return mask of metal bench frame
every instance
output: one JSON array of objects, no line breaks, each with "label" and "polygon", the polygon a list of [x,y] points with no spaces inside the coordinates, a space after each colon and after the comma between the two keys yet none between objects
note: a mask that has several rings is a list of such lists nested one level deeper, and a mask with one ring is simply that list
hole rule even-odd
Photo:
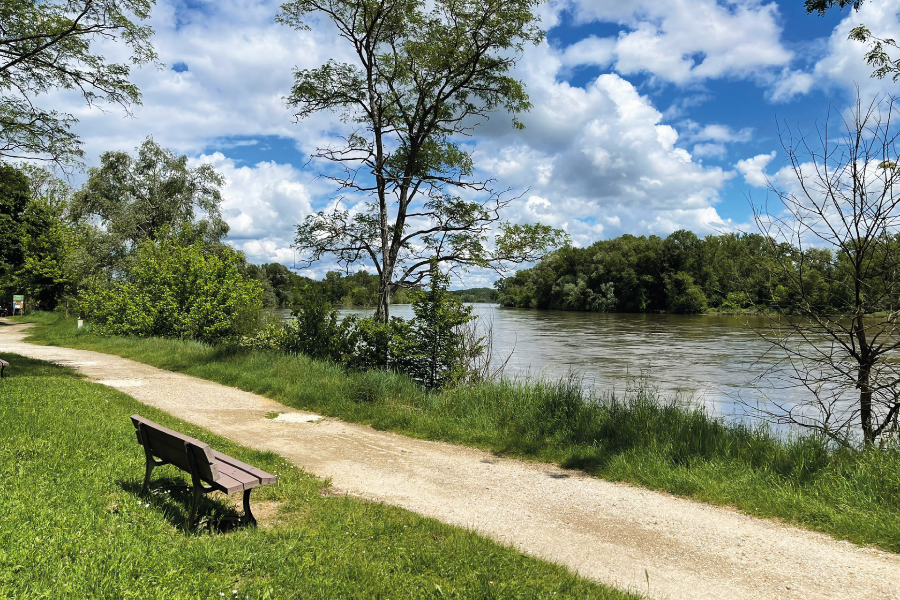
[{"label": "metal bench frame", "polygon": [[146,461],[146,471],[141,493],[146,494],[150,491],[149,484],[152,471],[157,467],[169,464],[191,474],[192,486],[170,486],[159,488],[153,491],[189,488],[194,492],[189,519],[189,528],[194,529],[198,523],[197,510],[201,496],[217,490],[229,495],[243,490],[244,516],[229,518],[242,523],[257,524],[249,503],[251,490],[260,485],[275,484],[277,477],[212,449],[205,443],[157,424],[135,414],[130,417],[135,427],[138,441],[144,449]]}]

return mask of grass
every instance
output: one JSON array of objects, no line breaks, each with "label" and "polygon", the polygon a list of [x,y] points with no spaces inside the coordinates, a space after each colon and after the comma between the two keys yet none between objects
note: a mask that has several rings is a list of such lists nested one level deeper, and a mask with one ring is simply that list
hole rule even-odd
[{"label": "grass", "polygon": [[[4,355],[13,365],[10,376],[0,381],[0,551],[0,598],[139,598],[144,599],[217,598],[589,598],[624,600],[633,596],[580,579],[561,568],[534,559],[464,531],[387,506],[322,495],[325,484],[288,464],[281,456],[246,449],[150,408],[109,387],[85,382],[67,369],[18,356]],[[279,484],[255,489],[253,503],[257,516],[270,512],[262,527],[190,534],[184,529],[189,498],[164,494],[139,497],[145,462],[128,416],[134,412],[205,441],[217,449],[279,475]],[[208,499],[202,507],[203,514],[221,515],[233,511],[225,499]],[[170,466],[155,470],[153,482],[184,480],[184,474]]]},{"label": "grass", "polygon": [[405,378],[386,372],[346,373],[337,366],[281,353],[253,351],[160,339],[98,338],[53,315],[42,315],[31,339],[36,342],[99,350],[265,395],[287,405],[418,437],[472,445],[508,455],[555,462],[566,468],[579,468],[598,476],[682,495],[715,504],[733,506],[752,515],[780,519],[861,544],[869,544],[900,553],[900,451],[830,450],[824,441],[813,438],[782,440],[763,428],[724,424],[701,410],[657,397],[646,389],[626,397],[588,398],[575,381],[485,384],[432,394],[424,393]]}]

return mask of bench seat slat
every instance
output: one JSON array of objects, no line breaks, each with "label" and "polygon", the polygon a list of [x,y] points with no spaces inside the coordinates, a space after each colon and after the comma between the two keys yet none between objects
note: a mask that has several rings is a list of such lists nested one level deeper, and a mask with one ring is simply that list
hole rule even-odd
[{"label": "bench seat slat", "polygon": [[245,491],[244,483],[226,474],[220,473],[217,481],[211,483],[212,487],[229,495],[241,491]]},{"label": "bench seat slat", "polygon": [[260,485],[259,479],[253,475],[229,465],[218,462],[217,466],[219,471],[220,477],[224,475],[229,477],[238,482],[242,485],[242,489],[251,489]]},{"label": "bench seat slat", "polygon": [[256,477],[259,481],[259,485],[274,484],[278,480],[276,476],[231,457],[215,450],[212,450],[213,457],[221,464],[223,463],[235,467]]}]

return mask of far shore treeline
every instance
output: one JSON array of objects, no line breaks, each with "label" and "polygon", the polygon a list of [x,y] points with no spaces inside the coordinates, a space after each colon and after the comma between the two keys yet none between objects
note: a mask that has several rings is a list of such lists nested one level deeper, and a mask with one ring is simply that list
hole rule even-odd
[{"label": "far shore treeline", "polygon": [[785,264],[802,265],[806,296],[823,309],[842,305],[851,291],[851,282],[842,280],[834,253],[827,249],[794,247],[788,244],[773,244],[762,235],[731,233],[700,238],[690,231],[678,230],[667,237],[623,235],[614,239],[598,241],[586,248],[567,247],[550,254],[532,268],[519,271],[509,278],[497,282],[499,304],[510,307],[579,311],[644,313],[648,312],[699,313],[709,310],[733,312],[791,305],[797,292],[786,279]]}]

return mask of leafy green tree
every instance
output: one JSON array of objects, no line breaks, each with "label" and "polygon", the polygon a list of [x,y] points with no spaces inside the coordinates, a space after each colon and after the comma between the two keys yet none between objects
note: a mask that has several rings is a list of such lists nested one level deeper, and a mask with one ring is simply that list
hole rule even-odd
[{"label": "leafy green tree", "polygon": [[[126,108],[140,102],[140,90],[128,80],[131,66],[155,62],[156,55],[150,43],[151,28],[137,24],[149,17],[154,0],[4,0],[0,5],[0,158],[36,157],[54,161],[61,165],[82,156],[79,139],[71,130],[77,120],[74,116],[38,107],[38,96],[55,89],[71,89],[80,93],[88,105],[114,103]],[[95,50],[95,43],[122,40],[131,53],[127,63],[110,63]]]},{"label": "leafy green tree", "polygon": [[[362,260],[374,264],[379,280],[376,318],[387,323],[392,295],[401,287],[414,287],[427,278],[432,259],[451,269],[474,267],[500,268],[539,257],[546,248],[564,242],[564,234],[545,226],[500,224],[500,212],[510,201],[489,188],[489,182],[472,181],[473,160],[459,140],[499,108],[515,115],[530,108],[523,84],[509,74],[525,46],[544,39],[534,12],[538,0],[310,0],[293,0],[283,5],[278,21],[298,29],[306,29],[308,18],[326,17],[353,52],[355,63],[331,61],[319,68],[295,71],[295,82],[288,100],[298,121],[321,111],[336,111],[357,128],[338,146],[321,147],[314,156],[344,168],[328,175],[343,192],[371,197],[365,211],[350,212],[337,203],[334,209],[311,215],[298,227],[295,243],[310,263],[331,255],[346,269]],[[457,192],[483,194],[484,201],[464,200]],[[491,248],[487,240],[493,227],[500,231]],[[522,128],[515,116],[513,126]]]},{"label": "leafy green tree", "polygon": [[183,228],[189,227],[191,237],[206,244],[217,243],[228,231],[228,226],[222,218],[220,208],[222,199],[220,190],[225,180],[209,163],[193,168],[189,167],[187,157],[162,147],[148,137],[137,149],[137,155],[133,157],[125,152],[105,152],[100,159],[100,166],[90,169],[87,182],[75,195],[70,208],[72,218],[78,220],[97,220],[104,230],[128,246],[135,247],[145,240],[157,240],[160,235],[184,235]]},{"label": "leafy green tree", "polygon": [[101,157],[100,166],[90,169],[87,182],[74,195],[68,209],[69,216],[78,226],[81,252],[78,261],[87,278],[102,282],[127,269],[127,261],[132,251],[145,241],[159,241],[162,236],[177,237],[185,243],[199,243],[205,247],[222,247],[220,240],[228,231],[228,226],[222,218],[220,208],[222,199],[220,189],[225,180],[208,163],[194,168],[189,167],[187,157],[160,146],[148,137],[137,150],[134,157],[125,152],[106,152]]},{"label": "leafy green tree", "polygon": [[86,294],[84,305],[89,320],[99,333],[110,335],[152,336],[202,340],[212,342],[236,338],[253,330],[258,322],[261,305],[262,288],[258,282],[242,274],[243,257],[237,252],[227,248],[210,251],[198,243],[187,245],[181,240],[161,236],[160,240],[145,240],[139,247],[133,267],[124,276],[124,280],[107,288],[101,287]]},{"label": "leafy green tree", "polygon": [[67,292],[71,279],[68,259],[71,243],[71,234],[58,217],[59,208],[49,204],[42,198],[32,198],[34,188],[24,170],[0,163],[0,306],[10,307],[12,294],[19,293],[26,295],[31,305],[36,305],[43,309],[52,310]]},{"label": "leafy green tree", "polygon": [[37,307],[43,310],[53,310],[69,291],[72,280],[69,258],[71,251],[72,237],[71,233],[55,213],[54,208],[41,201],[33,200],[27,206],[24,217],[25,232],[24,261],[15,278],[19,290],[32,300]]}]

